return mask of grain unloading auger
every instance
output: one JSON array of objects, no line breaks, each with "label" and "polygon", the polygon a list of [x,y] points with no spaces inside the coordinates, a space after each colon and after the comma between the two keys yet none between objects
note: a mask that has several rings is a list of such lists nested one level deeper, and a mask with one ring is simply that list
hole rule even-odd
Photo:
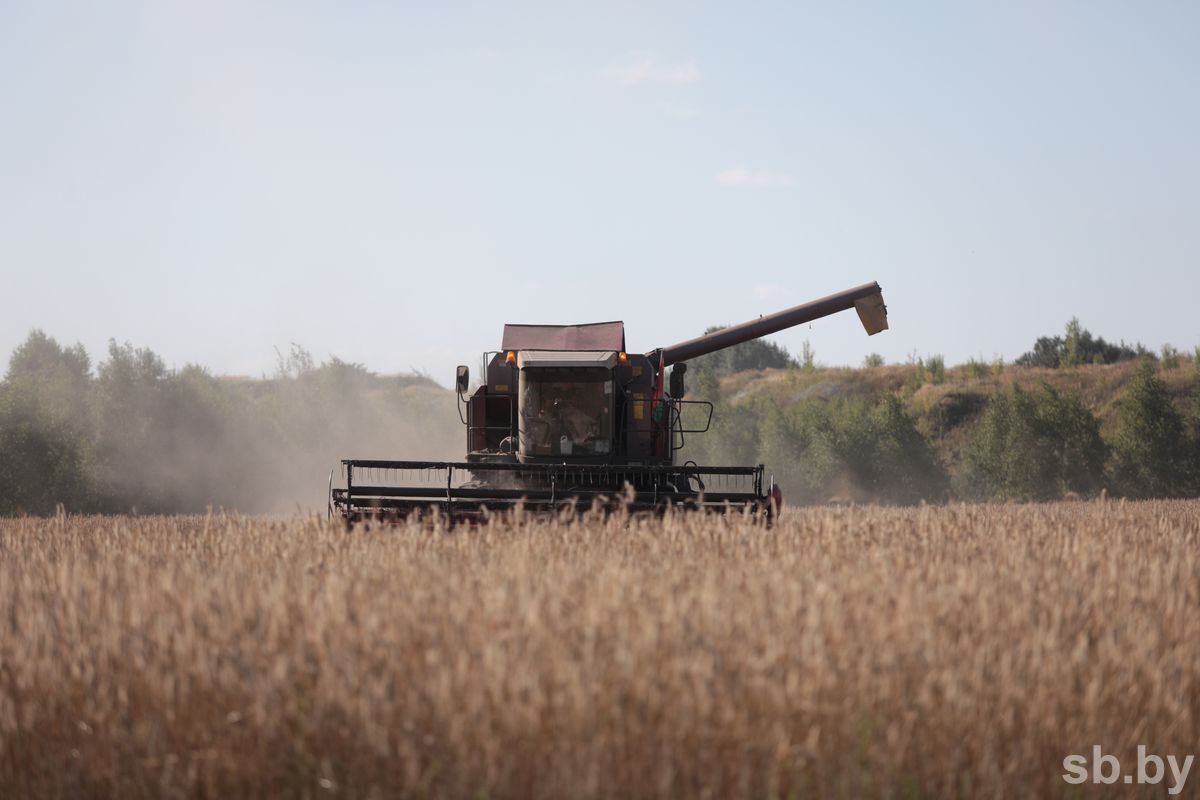
[{"label": "grain unloading auger", "polygon": [[[880,285],[871,283],[644,354],[627,353],[622,321],[579,325],[505,325],[501,350],[484,353],[484,380],[470,396],[468,367],[458,366],[456,381],[460,415],[466,427],[468,453],[464,462],[342,460],[340,487],[330,477],[329,510],[351,522],[365,518],[396,518],[435,509],[455,522],[522,505],[528,511],[627,507],[634,511],[661,511],[669,505],[773,513],[781,501],[777,487],[764,484],[764,466],[701,466],[691,462],[678,464],[675,457],[686,435],[707,432],[713,414],[711,402],[684,400],[686,361],[854,307],[869,336],[889,327]],[[703,418],[703,425],[685,427],[685,410],[689,419]]]}]

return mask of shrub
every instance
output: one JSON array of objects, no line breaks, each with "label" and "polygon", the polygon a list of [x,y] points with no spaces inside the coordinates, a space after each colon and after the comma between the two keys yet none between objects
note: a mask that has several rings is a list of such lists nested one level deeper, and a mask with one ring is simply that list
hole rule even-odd
[{"label": "shrub", "polygon": [[927,375],[926,366],[923,359],[917,356],[915,350],[908,355],[907,363],[911,368],[906,374],[903,386],[903,390],[907,396],[914,393],[922,387],[927,379]]},{"label": "shrub", "polygon": [[1161,353],[1161,363],[1163,370],[1173,370],[1179,368],[1181,361],[1181,352],[1168,343],[1162,346]]},{"label": "shrub", "polygon": [[690,458],[732,464],[748,464],[759,463],[761,430],[760,421],[760,410],[764,404],[744,403],[736,405],[727,405],[715,411],[710,435],[697,437],[699,441],[698,455],[689,455]]},{"label": "shrub", "polygon": [[974,357],[970,357],[965,365],[965,373],[969,378],[978,380],[986,378],[990,373],[990,367],[981,357],[978,361]]},{"label": "shrub", "polygon": [[960,476],[960,492],[965,496],[986,500],[1046,500],[1060,497],[1067,491],[1083,494],[1093,493],[1102,486],[1106,448],[1100,436],[1098,422],[1077,396],[1064,396],[1044,382],[1036,397],[1014,385],[1009,393],[997,392],[989,401],[983,417],[964,453],[964,468]]},{"label": "shrub", "polygon": [[944,382],[945,378],[945,368],[944,357],[940,354],[929,357],[927,365],[931,382],[936,385]]},{"label": "shrub", "polygon": [[812,371],[815,367],[815,353],[810,343],[807,339],[803,342],[800,363],[801,368],[807,371]]},{"label": "shrub", "polygon": [[1103,486],[1108,449],[1101,436],[1099,420],[1084,404],[1078,395],[1065,395],[1044,382],[1037,400],[1037,412],[1043,428],[1050,434],[1047,438],[1054,457],[1055,477],[1062,490],[1084,495],[1098,492]]},{"label": "shrub", "polygon": [[882,367],[885,363],[883,356],[877,353],[870,353],[863,359],[863,367],[868,369]]},{"label": "shrub", "polygon": [[1045,478],[1050,471],[1047,453],[1039,441],[1036,414],[1031,398],[1015,384],[1010,393],[998,392],[991,397],[982,419],[964,453],[965,477],[960,490],[964,495],[983,500],[1004,500],[1009,499],[1038,500],[1053,497],[1057,489]]},{"label": "shrub", "polygon": [[1114,460],[1114,476],[1119,492],[1134,498],[1180,496],[1190,490],[1190,459],[1184,437],[1185,428],[1182,416],[1172,403],[1165,383],[1155,375],[1152,363],[1148,360],[1142,360],[1118,410],[1117,431],[1113,446]]},{"label": "shrub", "polygon": [[811,399],[800,402],[782,412],[772,404],[762,400],[757,416],[760,421],[760,459],[777,475],[787,497],[802,503],[823,502],[834,499],[906,504],[944,499],[948,483],[945,472],[898,397],[887,393],[874,405],[860,398]]},{"label": "shrub", "polygon": [[923,500],[935,502],[945,498],[949,485],[946,473],[925,437],[919,432],[897,396],[889,393],[880,400],[870,418],[874,440],[870,467],[875,490],[880,500],[899,503],[913,503]]}]

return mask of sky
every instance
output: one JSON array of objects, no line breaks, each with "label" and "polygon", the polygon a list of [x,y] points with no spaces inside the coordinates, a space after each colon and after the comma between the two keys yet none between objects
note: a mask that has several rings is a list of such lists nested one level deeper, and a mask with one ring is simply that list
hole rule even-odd
[{"label": "sky", "polygon": [[0,0],[0,367],[34,327],[103,359],[109,339],[151,348],[173,367],[199,363],[219,374],[262,375],[292,343],[382,372],[421,370],[450,386],[454,367],[499,346],[502,324],[625,320],[629,350],[642,352],[873,280],[882,284],[892,329],[868,340],[851,311],[771,337],[796,353],[807,339],[819,363],[855,365],[870,351],[895,361],[941,353],[951,365],[972,357],[1012,359],[1074,317],[1106,339],[1200,346],[1200,46],[1200,4],[1192,2],[818,3],[551,3],[80,2]]}]

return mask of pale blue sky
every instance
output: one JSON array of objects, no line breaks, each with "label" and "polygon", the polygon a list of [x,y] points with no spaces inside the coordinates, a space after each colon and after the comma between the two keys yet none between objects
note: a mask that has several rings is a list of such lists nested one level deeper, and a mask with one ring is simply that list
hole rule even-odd
[{"label": "pale blue sky", "polygon": [[868,340],[851,313],[774,337],[795,352],[807,337],[821,362],[856,365],[869,350],[900,361],[909,353],[1013,358],[1074,315],[1100,336],[1185,347],[1200,345],[1200,4],[1079,2],[758,4],[630,3],[477,4],[173,2],[0,2],[0,365],[33,326],[101,356],[108,337],[151,347],[174,366],[196,361],[222,373],[261,374],[290,341],[386,372],[418,367],[449,384],[453,366],[498,345],[502,323],[625,319],[630,349],[645,350],[873,279],[883,284],[894,329]]}]

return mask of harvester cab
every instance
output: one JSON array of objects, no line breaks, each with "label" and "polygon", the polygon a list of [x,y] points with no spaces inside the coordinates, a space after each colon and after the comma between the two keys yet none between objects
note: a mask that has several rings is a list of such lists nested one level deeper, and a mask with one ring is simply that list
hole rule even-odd
[{"label": "harvester cab", "polygon": [[[365,517],[394,517],[434,508],[456,520],[470,519],[519,504],[530,510],[559,510],[565,503],[584,510],[597,505],[660,511],[671,505],[717,508],[749,508],[769,514],[779,509],[778,488],[764,485],[764,467],[676,464],[676,455],[688,435],[706,432],[712,420],[712,403],[685,399],[686,361],[853,307],[870,336],[888,327],[880,286],[872,283],[647,353],[628,353],[622,321],[574,325],[505,325],[500,350],[485,352],[479,384],[472,393],[469,368],[458,366],[455,383],[460,417],[466,428],[467,454],[464,462],[379,461],[343,460],[344,489],[330,484],[330,509],[351,521]],[[413,485],[396,485],[396,479],[419,480]]]},{"label": "harvester cab", "polygon": [[672,398],[663,391],[658,371],[647,355],[626,352],[623,322],[609,322],[580,325],[505,325],[501,350],[485,354],[484,377],[471,396],[459,393],[467,435],[468,463],[602,464],[661,462],[670,458],[670,441],[662,435],[669,427],[668,407],[677,407],[682,398]]}]

